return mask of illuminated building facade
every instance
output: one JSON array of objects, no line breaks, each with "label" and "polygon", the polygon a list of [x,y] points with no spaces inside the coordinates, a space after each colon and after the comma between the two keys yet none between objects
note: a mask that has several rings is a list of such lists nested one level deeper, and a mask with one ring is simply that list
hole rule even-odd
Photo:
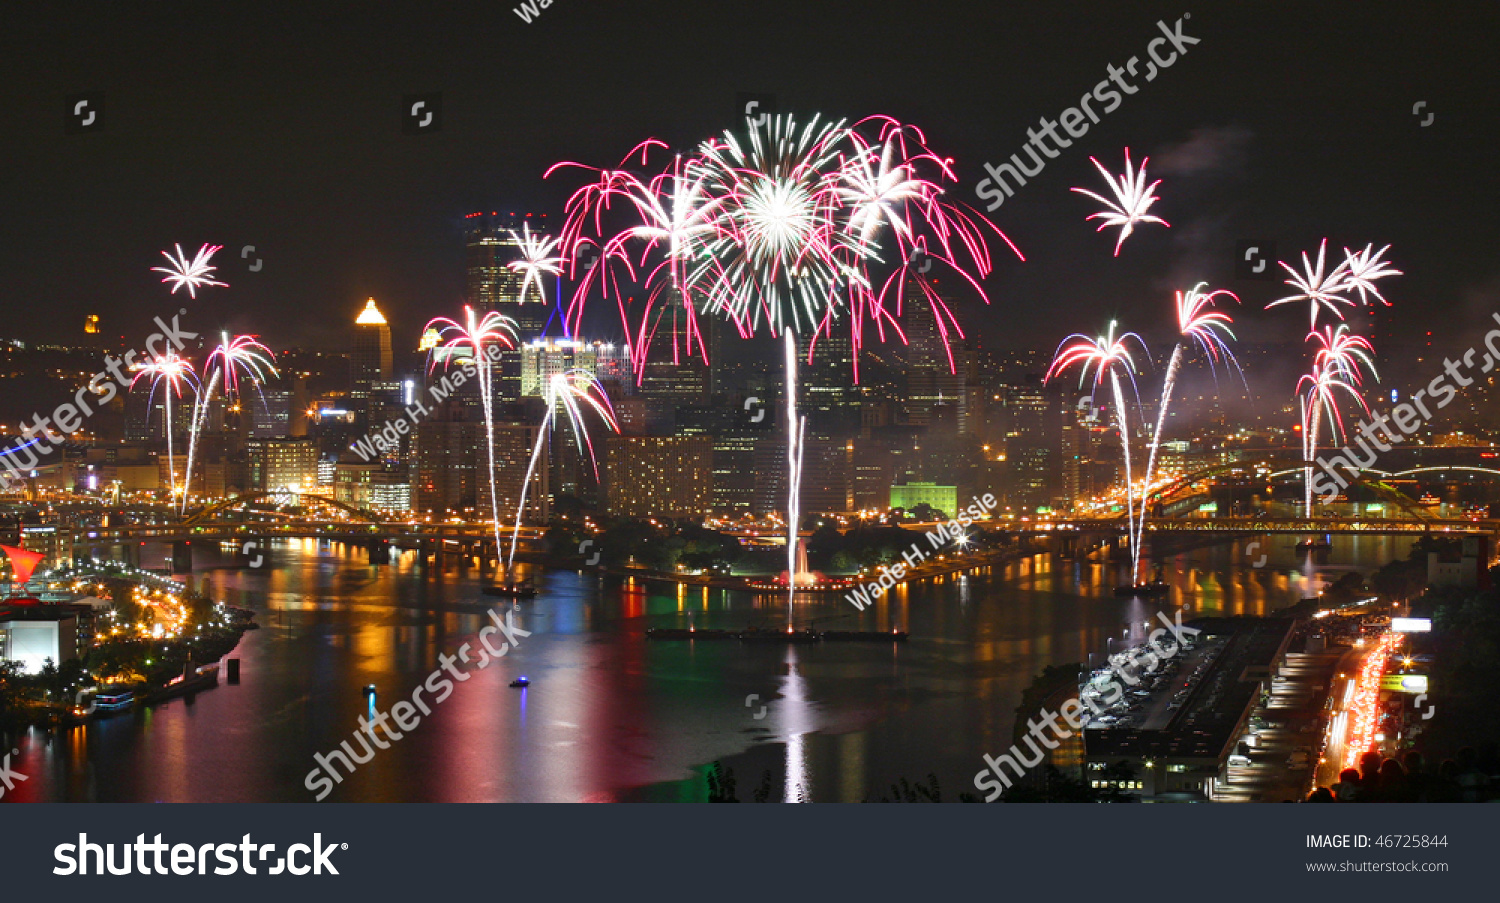
[{"label": "illuminated building facade", "polygon": [[392,378],[393,360],[390,329],[386,319],[377,307],[374,299],[370,297],[365,307],[356,320],[354,343],[350,360],[352,408],[360,415],[369,418],[372,396],[378,386],[382,388],[390,384]]},{"label": "illuminated building facade", "polygon": [[708,514],[713,504],[713,441],[705,436],[662,437],[646,436],[609,436],[605,444],[607,450],[604,475],[610,514],[632,517],[698,517]]}]

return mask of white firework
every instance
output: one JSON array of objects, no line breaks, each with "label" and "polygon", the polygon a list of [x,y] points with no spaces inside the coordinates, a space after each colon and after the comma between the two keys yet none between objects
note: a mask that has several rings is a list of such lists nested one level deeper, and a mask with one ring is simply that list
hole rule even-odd
[{"label": "white firework", "polygon": [[171,265],[167,267],[154,267],[151,271],[167,274],[161,281],[165,283],[174,283],[171,290],[174,295],[178,289],[186,288],[192,298],[196,299],[196,289],[205,286],[227,287],[227,284],[211,278],[216,268],[209,263],[212,257],[222,246],[204,244],[190,262],[179,245],[174,245],[176,257],[165,251],[161,252]]},{"label": "white firework", "polygon": [[1394,275],[1403,275],[1402,271],[1396,270],[1382,257],[1391,245],[1386,245],[1378,251],[1373,251],[1373,244],[1368,244],[1364,250],[1357,253],[1351,252],[1348,248],[1344,249],[1346,274],[1344,289],[1356,291],[1359,295],[1362,303],[1369,303],[1367,295],[1372,295],[1383,304],[1389,306],[1390,302],[1383,297],[1373,284],[1375,280]]},{"label": "white firework", "polygon": [[1106,210],[1091,215],[1085,220],[1102,219],[1098,232],[1113,226],[1122,227],[1114,253],[1117,257],[1124,241],[1139,223],[1157,223],[1170,227],[1163,219],[1146,212],[1159,198],[1153,193],[1160,179],[1146,186],[1146,165],[1149,159],[1144,157],[1138,171],[1132,172],[1128,147],[1125,152],[1125,172],[1116,179],[1095,157],[1090,159],[1109,184],[1115,198],[1114,202],[1086,189],[1076,187],[1071,190],[1094,199],[1106,206]]},{"label": "white firework", "polygon": [[534,284],[544,304],[545,302],[544,274],[560,275],[566,259],[560,256],[551,256],[559,244],[559,239],[534,236],[529,232],[529,223],[523,223],[523,232],[519,235],[511,230],[510,236],[520,247],[522,256],[508,265],[510,270],[525,274],[519,296],[524,300],[530,287]]}]

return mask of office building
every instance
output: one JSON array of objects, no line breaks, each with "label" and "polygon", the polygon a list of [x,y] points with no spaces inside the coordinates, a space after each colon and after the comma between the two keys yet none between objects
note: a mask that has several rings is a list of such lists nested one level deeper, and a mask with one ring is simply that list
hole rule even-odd
[{"label": "office building", "polygon": [[713,441],[707,437],[609,436],[606,441],[605,485],[610,514],[632,517],[700,517],[709,513],[713,505]]},{"label": "office building", "polygon": [[393,360],[390,329],[385,317],[378,308],[374,299],[370,298],[356,320],[353,348],[350,359],[352,408],[360,416],[369,418],[372,395],[377,384],[384,386],[392,382]]}]

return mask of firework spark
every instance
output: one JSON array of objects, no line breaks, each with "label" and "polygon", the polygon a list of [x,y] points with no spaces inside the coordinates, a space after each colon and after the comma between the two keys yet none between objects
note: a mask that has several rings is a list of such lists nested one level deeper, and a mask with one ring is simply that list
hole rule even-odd
[{"label": "firework spark", "polygon": [[175,461],[173,448],[172,409],[172,399],[174,395],[181,397],[184,385],[196,391],[197,381],[191,362],[174,351],[169,351],[165,354],[156,355],[143,365],[132,381],[132,390],[143,378],[149,382],[151,389],[148,399],[148,412],[158,386],[164,386],[164,404],[169,476],[169,499],[175,498],[177,490],[175,480]]},{"label": "firework spark", "polygon": [[1402,271],[1394,269],[1388,261],[1382,260],[1383,256],[1390,246],[1386,245],[1378,251],[1373,251],[1373,244],[1368,244],[1365,249],[1357,253],[1344,248],[1346,273],[1345,282],[1345,290],[1354,290],[1359,294],[1361,303],[1369,304],[1368,294],[1387,306],[1391,306],[1373,284],[1376,280],[1394,275],[1403,275]]},{"label": "firework spark", "polygon": [[1318,450],[1320,425],[1326,416],[1330,441],[1337,442],[1345,435],[1339,401],[1340,396],[1351,397],[1363,412],[1369,413],[1368,406],[1362,394],[1363,370],[1379,381],[1372,357],[1373,349],[1368,340],[1349,332],[1347,325],[1342,323],[1309,333],[1308,339],[1318,344],[1310,371],[1299,379],[1298,386],[1304,453],[1305,515],[1310,519],[1313,514],[1313,464]]},{"label": "firework spark", "polygon": [[1131,473],[1130,430],[1119,374],[1122,369],[1134,388],[1135,365],[1129,347],[1131,340],[1145,352],[1145,344],[1135,332],[1116,335],[1116,323],[1112,320],[1107,331],[1103,336],[1091,337],[1080,334],[1071,335],[1060,345],[1044,378],[1045,383],[1071,367],[1078,366],[1080,372],[1079,383],[1081,388],[1092,372],[1095,392],[1107,376],[1111,385],[1118,431],[1120,437],[1125,470],[1125,493],[1127,504],[1127,527],[1131,557],[1131,581],[1136,582],[1139,566],[1140,544],[1134,512],[1134,487]]},{"label": "firework spark", "polygon": [[153,267],[152,271],[166,274],[161,281],[165,283],[174,283],[171,290],[174,295],[179,288],[186,288],[192,298],[196,299],[196,289],[205,286],[227,287],[227,283],[219,282],[212,278],[216,268],[209,263],[212,257],[222,246],[204,244],[190,262],[179,245],[174,245],[176,257],[166,251],[161,252],[170,264],[166,267]]},{"label": "firework spark", "polygon": [[1160,442],[1179,371],[1189,342],[1194,343],[1203,353],[1215,375],[1220,362],[1244,376],[1225,338],[1233,339],[1232,320],[1227,314],[1211,308],[1217,299],[1226,298],[1239,302],[1238,297],[1228,290],[1201,291],[1208,283],[1199,283],[1187,292],[1176,291],[1175,302],[1179,339],[1174,348],[1163,383],[1156,426],[1152,436],[1144,478],[1138,535],[1143,535],[1147,511],[1145,498],[1152,485]]},{"label": "firework spark", "polygon": [[595,376],[586,370],[572,369],[549,377],[544,392],[546,410],[522,486],[507,564],[507,572],[513,567],[529,487],[547,437],[556,426],[559,410],[567,415],[580,454],[587,453],[597,482],[598,476],[597,459],[586,422],[587,412],[595,414],[613,431],[619,433],[619,426],[605,391]]},{"label": "firework spark", "polygon": [[1117,257],[1124,241],[1133,231],[1137,223],[1157,223],[1170,227],[1163,219],[1146,212],[1159,198],[1152,193],[1161,180],[1145,185],[1147,158],[1143,158],[1138,171],[1132,172],[1128,147],[1125,151],[1125,172],[1116,179],[1095,157],[1090,159],[1108,183],[1115,197],[1113,201],[1085,189],[1076,187],[1071,190],[1089,197],[1105,205],[1106,210],[1090,215],[1086,220],[1103,219],[1096,232],[1115,226],[1122,227],[1114,253]]},{"label": "firework spark", "polygon": [[530,233],[529,223],[523,223],[523,229],[520,235],[513,231],[509,233],[511,238],[519,246],[522,256],[508,265],[510,270],[524,274],[519,296],[523,301],[534,284],[541,299],[545,304],[544,274],[560,275],[566,259],[560,256],[551,256],[559,244],[560,239],[534,236]]},{"label": "firework spark", "polygon": [[[510,349],[515,347],[517,330],[515,321],[492,311],[479,317],[471,306],[465,306],[465,319],[462,323],[443,317],[432,319],[422,331],[436,329],[444,343],[442,347],[449,351],[467,350],[471,354],[477,373],[481,402],[486,430],[488,461],[487,469],[497,561],[502,543],[495,475],[493,393],[489,349],[495,347]],[[450,365],[456,356],[450,353],[445,358]],[[433,355],[433,365],[437,362],[437,355]]]},{"label": "firework spark", "polygon": [[1341,320],[1345,317],[1338,305],[1352,306],[1354,302],[1343,294],[1349,287],[1347,280],[1350,265],[1347,260],[1328,271],[1326,267],[1326,238],[1319,245],[1316,264],[1312,263],[1306,251],[1302,253],[1302,268],[1300,272],[1284,261],[1279,264],[1292,277],[1284,283],[1296,289],[1296,293],[1273,301],[1267,305],[1266,310],[1280,305],[1303,302],[1310,303],[1310,330],[1316,330],[1319,312],[1326,309]]},{"label": "firework spark", "polygon": [[215,392],[222,381],[225,397],[241,402],[240,381],[242,376],[254,379],[258,384],[267,378],[279,375],[274,363],[274,354],[253,335],[241,335],[231,338],[227,332],[221,332],[221,343],[208,355],[203,368],[203,390],[196,396],[190,427],[190,441],[186,465],[185,488],[180,509],[185,513],[191,488],[191,480],[198,439]]},{"label": "firework spark", "polygon": [[[627,335],[633,335],[638,375],[668,303],[673,307],[675,358],[679,312],[690,354],[695,341],[704,352],[696,321],[703,314],[722,316],[748,337],[764,326],[787,345],[786,397],[790,406],[795,393],[798,336],[808,336],[809,356],[818,338],[837,326],[849,330],[856,370],[865,322],[895,327],[909,280],[931,305],[943,341],[963,332],[928,280],[912,280],[903,263],[919,254],[945,266],[987,301],[978,281],[992,270],[983,226],[1013,245],[983,216],[943,200],[944,186],[954,181],[950,162],[930,152],[920,131],[883,116],[848,125],[814,118],[804,125],[786,115],[764,117],[743,137],[730,132],[701,144],[694,155],[676,155],[666,172],[641,177],[623,170],[597,170],[597,180],[576,191],[568,204],[562,252],[571,260],[600,255],[576,290],[568,318],[577,324],[586,298],[595,290],[616,300]],[[788,554],[791,561],[796,549],[801,422],[793,407],[789,411]],[[637,327],[631,327],[619,275],[648,287]],[[666,145],[652,139],[637,146],[628,157],[645,165],[651,151]],[[895,271],[880,284],[873,272],[887,266]]]}]

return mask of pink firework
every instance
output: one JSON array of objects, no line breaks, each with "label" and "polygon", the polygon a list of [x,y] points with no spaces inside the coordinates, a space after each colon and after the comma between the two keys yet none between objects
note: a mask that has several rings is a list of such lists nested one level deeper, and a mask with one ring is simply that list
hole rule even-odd
[{"label": "pink firework", "polygon": [[186,511],[192,485],[191,480],[199,436],[215,391],[222,381],[225,397],[241,401],[239,382],[242,375],[250,377],[258,383],[270,376],[277,376],[273,353],[253,335],[242,335],[230,338],[227,332],[221,332],[221,343],[210,353],[203,366],[204,388],[196,396],[190,427],[190,441],[186,465],[185,488],[181,501],[182,511]]},{"label": "pink firework", "polygon": [[1326,265],[1326,238],[1319,245],[1316,264],[1312,263],[1307,252],[1302,253],[1302,268],[1300,272],[1285,262],[1279,264],[1291,276],[1285,284],[1296,289],[1295,293],[1273,301],[1266,306],[1268,310],[1279,305],[1306,302],[1310,307],[1310,330],[1316,330],[1319,312],[1326,309],[1342,320],[1344,316],[1338,305],[1352,306],[1354,302],[1343,295],[1347,288],[1348,262],[1341,263],[1329,271]]},{"label": "pink firework", "polygon": [[1096,337],[1075,334],[1063,340],[1043,380],[1049,381],[1071,367],[1078,366],[1080,388],[1092,374],[1095,391],[1107,376],[1110,381],[1125,470],[1125,493],[1127,504],[1127,526],[1131,555],[1131,578],[1133,583],[1139,574],[1140,540],[1135,514],[1135,498],[1131,466],[1129,422],[1119,376],[1122,369],[1133,386],[1136,368],[1128,346],[1132,341],[1145,353],[1144,342],[1134,333],[1116,334],[1116,323],[1112,320],[1106,334]]},{"label": "pink firework", "polygon": [[1199,283],[1186,292],[1176,291],[1175,306],[1180,338],[1175,346],[1164,378],[1156,426],[1152,436],[1145,475],[1138,532],[1143,534],[1147,510],[1144,497],[1151,490],[1160,443],[1178,376],[1188,342],[1194,342],[1204,354],[1217,378],[1217,370],[1220,362],[1244,376],[1225,338],[1234,339],[1229,315],[1211,307],[1218,299],[1225,298],[1238,302],[1238,297],[1228,290],[1202,291],[1207,283]]},{"label": "pink firework", "polygon": [[151,390],[148,400],[148,409],[158,386],[164,386],[164,405],[169,477],[169,498],[176,497],[175,462],[173,447],[172,410],[172,396],[181,397],[185,385],[196,390],[197,380],[191,362],[174,351],[169,351],[155,356],[142,366],[132,381],[132,389],[143,379],[149,382]]},{"label": "pink firework", "polygon": [[1326,416],[1331,440],[1337,443],[1345,434],[1339,401],[1340,396],[1352,398],[1361,410],[1368,414],[1369,408],[1362,394],[1363,370],[1378,379],[1372,357],[1374,347],[1364,338],[1350,333],[1343,323],[1310,332],[1307,338],[1318,345],[1310,371],[1299,379],[1298,387],[1304,449],[1305,511],[1307,517],[1312,517],[1312,469],[1319,445],[1319,432],[1322,421]]},{"label": "pink firework", "polygon": [[1377,251],[1373,251],[1373,244],[1368,244],[1365,249],[1356,253],[1345,247],[1345,287],[1358,293],[1362,303],[1369,304],[1368,296],[1372,296],[1387,306],[1391,303],[1382,296],[1374,284],[1376,280],[1394,275],[1402,275],[1401,271],[1395,269],[1382,258],[1390,246],[1386,245]]}]

